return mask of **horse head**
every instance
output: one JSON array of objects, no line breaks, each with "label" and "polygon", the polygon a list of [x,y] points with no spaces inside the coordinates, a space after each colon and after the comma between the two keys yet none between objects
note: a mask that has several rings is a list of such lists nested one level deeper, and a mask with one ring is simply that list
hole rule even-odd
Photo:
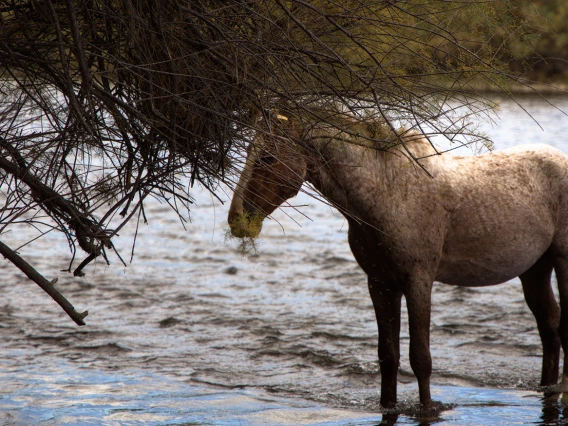
[{"label": "horse head", "polygon": [[249,237],[254,238],[260,233],[263,220],[288,199],[297,195],[305,179],[307,168],[306,157],[297,141],[301,133],[299,124],[279,114],[270,119],[270,126],[265,130],[259,130],[256,136],[250,143],[247,149],[247,158],[239,181],[235,189],[229,212],[228,219],[232,235],[239,238]]}]

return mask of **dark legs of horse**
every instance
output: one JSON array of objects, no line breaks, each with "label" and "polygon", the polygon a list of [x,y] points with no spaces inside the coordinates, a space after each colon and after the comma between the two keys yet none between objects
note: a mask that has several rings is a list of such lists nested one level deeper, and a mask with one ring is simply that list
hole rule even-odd
[{"label": "dark legs of horse", "polygon": [[560,322],[560,312],[551,287],[551,277],[553,266],[553,262],[550,255],[545,254],[537,263],[526,272],[520,276],[526,302],[534,315],[536,320],[543,347],[543,359],[541,381],[541,386],[548,386],[556,384],[558,379],[559,369],[560,336],[558,331]]},{"label": "dark legs of horse", "polygon": [[418,382],[420,401],[424,408],[429,409],[432,403],[430,391],[430,378],[432,370],[432,361],[429,347],[430,333],[431,299],[432,281],[428,282],[409,282],[404,291],[407,304],[409,320],[410,349],[410,364]]},{"label": "dark legs of horse", "polygon": [[397,374],[399,365],[400,353],[400,346],[399,342],[400,332],[401,301],[402,291],[396,288],[391,288],[383,283],[369,276],[368,283],[371,298],[374,306],[379,333],[378,357],[381,374],[381,393],[380,402],[383,407],[390,408],[396,404],[397,400]]},{"label": "dark legs of horse", "polygon": [[562,379],[562,384],[568,384],[568,258],[565,256],[559,256],[554,259],[554,269],[557,277],[560,300],[561,313],[559,330],[562,346],[564,353],[564,359]]}]

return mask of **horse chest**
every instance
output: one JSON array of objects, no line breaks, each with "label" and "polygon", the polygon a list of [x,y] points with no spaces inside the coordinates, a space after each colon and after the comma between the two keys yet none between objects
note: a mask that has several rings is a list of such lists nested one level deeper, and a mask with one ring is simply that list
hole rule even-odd
[{"label": "horse chest", "polygon": [[424,249],[413,243],[414,238],[405,239],[403,235],[395,235],[380,229],[374,229],[367,225],[352,223],[349,229],[349,244],[355,258],[366,274],[370,276],[380,276],[386,279],[398,281],[406,276],[412,271],[418,268],[434,271],[440,255],[433,253],[425,247],[442,246],[437,242],[432,245],[427,245],[427,239],[421,239]]}]

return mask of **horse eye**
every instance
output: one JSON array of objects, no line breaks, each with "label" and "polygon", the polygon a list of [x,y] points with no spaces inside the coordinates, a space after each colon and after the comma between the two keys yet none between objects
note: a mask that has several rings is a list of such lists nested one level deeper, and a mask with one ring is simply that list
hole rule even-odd
[{"label": "horse eye", "polygon": [[277,161],[275,157],[268,155],[267,155],[259,158],[259,162],[264,165],[271,165],[275,163]]}]

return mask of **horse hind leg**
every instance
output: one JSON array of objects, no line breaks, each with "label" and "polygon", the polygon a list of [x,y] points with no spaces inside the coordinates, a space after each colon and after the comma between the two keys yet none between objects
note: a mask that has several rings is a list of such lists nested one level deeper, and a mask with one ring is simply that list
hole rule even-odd
[{"label": "horse hind leg", "polygon": [[562,389],[568,389],[568,250],[566,255],[557,255],[554,259],[554,268],[557,278],[560,302],[560,307],[561,311],[559,329],[560,338],[564,354],[564,359],[562,379]]},{"label": "horse hind leg", "polygon": [[[543,348],[543,356],[541,382],[541,386],[549,386],[557,383],[559,372],[559,367],[560,345],[561,339],[559,334],[560,312],[551,287],[551,276],[553,268],[553,263],[552,259],[549,255],[545,254],[527,271],[520,276],[526,301],[536,320]],[[563,316],[567,312],[563,310]]]}]

